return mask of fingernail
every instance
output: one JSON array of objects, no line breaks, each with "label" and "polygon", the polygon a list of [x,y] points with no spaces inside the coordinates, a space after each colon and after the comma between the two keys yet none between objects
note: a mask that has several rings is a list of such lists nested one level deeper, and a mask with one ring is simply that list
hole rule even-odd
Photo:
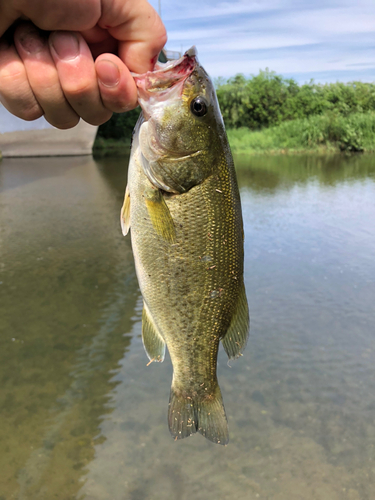
[{"label": "fingernail", "polygon": [[96,66],[98,79],[100,83],[107,87],[115,87],[119,83],[120,77],[120,72],[116,64],[109,60],[104,59],[97,62]]},{"label": "fingernail", "polygon": [[67,61],[75,59],[80,53],[79,48],[79,41],[77,37],[74,33],[66,32],[54,32],[51,36],[51,44],[57,55],[61,59]]},{"label": "fingernail", "polygon": [[24,50],[30,54],[35,54],[39,52],[44,49],[45,43],[43,39],[39,34],[37,30],[33,28],[30,28],[20,33],[19,37],[19,41]]}]

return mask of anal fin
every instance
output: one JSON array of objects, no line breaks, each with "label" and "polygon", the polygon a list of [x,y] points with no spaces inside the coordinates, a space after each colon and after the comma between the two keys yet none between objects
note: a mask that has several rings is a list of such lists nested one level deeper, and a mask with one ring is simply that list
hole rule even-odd
[{"label": "anal fin", "polygon": [[157,330],[154,324],[146,305],[144,304],[142,315],[142,339],[145,350],[150,360],[151,361],[163,362],[165,353],[165,343],[163,339]]},{"label": "anal fin", "polygon": [[235,359],[242,355],[246,345],[249,333],[249,326],[250,324],[248,306],[244,284],[242,284],[235,312],[228,330],[222,341],[223,346],[227,354],[229,359]]}]

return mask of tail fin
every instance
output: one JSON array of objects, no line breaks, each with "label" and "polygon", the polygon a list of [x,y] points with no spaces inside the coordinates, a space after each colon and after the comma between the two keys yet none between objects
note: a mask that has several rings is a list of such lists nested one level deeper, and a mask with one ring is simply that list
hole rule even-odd
[{"label": "tail fin", "polygon": [[172,435],[176,439],[181,439],[190,436],[198,431],[209,440],[218,444],[226,445],[229,441],[228,426],[220,389],[218,384],[211,395],[205,394],[203,400],[200,395],[191,396],[183,395],[180,391],[176,391],[172,385],[170,397],[168,417],[169,428]]}]

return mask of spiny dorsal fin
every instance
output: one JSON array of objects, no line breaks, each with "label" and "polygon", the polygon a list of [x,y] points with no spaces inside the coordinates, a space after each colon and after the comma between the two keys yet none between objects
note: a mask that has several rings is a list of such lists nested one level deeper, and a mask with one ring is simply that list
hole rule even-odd
[{"label": "spiny dorsal fin", "polygon": [[142,316],[142,338],[144,347],[150,361],[162,362],[164,360],[165,352],[165,343],[161,336],[158,332],[154,324],[151,316],[148,310],[146,305],[144,305]]},{"label": "spiny dorsal fin", "polygon": [[222,341],[223,346],[227,354],[229,359],[235,359],[242,355],[246,345],[249,333],[249,313],[245,289],[244,285],[242,285],[239,296],[236,309],[229,328]]},{"label": "spiny dorsal fin", "polygon": [[151,188],[145,195],[145,203],[153,226],[157,234],[170,244],[175,243],[176,239],[176,235],[174,223],[168,207],[162,194],[159,189]]},{"label": "spiny dorsal fin", "polygon": [[124,199],[123,206],[122,206],[120,219],[122,231],[124,236],[126,236],[129,230],[130,226],[130,196],[128,186],[126,186],[125,196]]}]

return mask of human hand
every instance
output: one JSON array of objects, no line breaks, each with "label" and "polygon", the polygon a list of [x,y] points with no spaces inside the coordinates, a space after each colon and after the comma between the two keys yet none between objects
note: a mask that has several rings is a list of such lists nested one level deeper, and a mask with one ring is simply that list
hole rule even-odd
[{"label": "human hand", "polygon": [[[146,0],[0,0],[0,100],[11,113],[25,120],[34,120],[44,115],[47,121],[58,128],[65,129],[75,126],[80,118],[94,125],[99,125],[108,120],[113,112],[124,112],[137,106],[137,88],[129,71],[141,73],[152,69],[159,53],[166,41],[166,31],[158,15]],[[12,43],[3,35],[19,18],[26,19],[16,27]]]}]

